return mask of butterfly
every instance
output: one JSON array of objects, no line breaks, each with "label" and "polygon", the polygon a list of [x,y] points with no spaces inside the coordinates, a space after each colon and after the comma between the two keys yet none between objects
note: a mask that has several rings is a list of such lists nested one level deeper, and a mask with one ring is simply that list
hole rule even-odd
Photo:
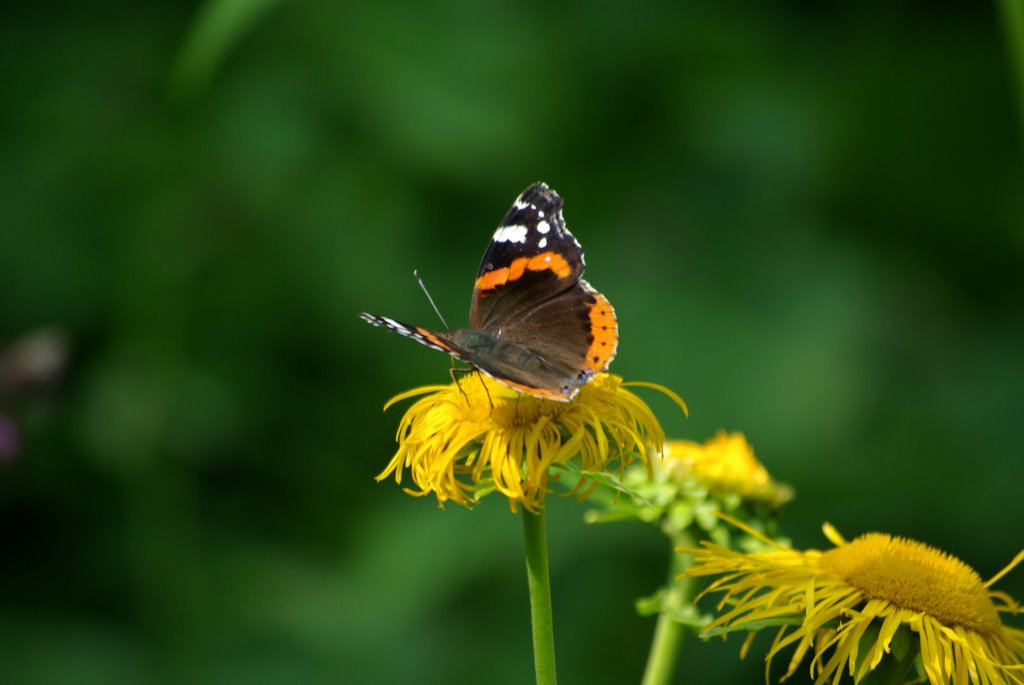
[{"label": "butterfly", "polygon": [[616,312],[606,297],[581,278],[585,267],[583,249],[564,224],[562,197],[544,183],[535,183],[524,190],[515,200],[491,238],[475,280],[469,315],[469,327],[445,331],[436,331],[404,323],[388,317],[362,313],[360,318],[446,353],[511,388],[536,397],[567,402],[596,375],[605,371],[615,356],[618,342]]}]

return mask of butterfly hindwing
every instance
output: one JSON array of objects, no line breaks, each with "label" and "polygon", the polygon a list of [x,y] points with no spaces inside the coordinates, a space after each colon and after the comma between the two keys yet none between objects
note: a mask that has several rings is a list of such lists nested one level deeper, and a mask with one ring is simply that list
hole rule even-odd
[{"label": "butterfly hindwing", "polygon": [[584,280],[580,279],[570,288],[539,304],[514,325],[504,327],[501,337],[524,347],[546,361],[550,367],[562,373],[567,382],[575,386],[580,386],[607,369],[616,354],[618,341],[618,328],[614,310],[607,298],[597,291]]}]

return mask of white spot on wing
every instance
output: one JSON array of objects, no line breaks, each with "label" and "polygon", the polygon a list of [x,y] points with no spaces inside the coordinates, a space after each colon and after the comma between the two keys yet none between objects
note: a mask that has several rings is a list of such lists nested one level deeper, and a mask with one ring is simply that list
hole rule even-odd
[{"label": "white spot on wing", "polygon": [[512,225],[499,227],[492,238],[496,242],[502,242],[525,243],[528,230],[526,226],[518,225]]},{"label": "white spot on wing", "polygon": [[546,237],[542,237],[538,242],[538,248],[543,249],[547,247],[548,242]]}]

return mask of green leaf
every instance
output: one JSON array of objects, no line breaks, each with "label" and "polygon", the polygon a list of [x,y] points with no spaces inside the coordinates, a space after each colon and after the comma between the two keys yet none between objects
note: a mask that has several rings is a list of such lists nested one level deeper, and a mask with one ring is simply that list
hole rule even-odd
[{"label": "green leaf", "polygon": [[692,604],[670,610],[669,614],[670,618],[677,623],[690,627],[698,631],[702,630],[711,622],[712,618],[711,614],[700,612],[698,608]]},{"label": "green leaf", "polygon": [[665,591],[665,588],[661,587],[653,594],[638,599],[634,602],[637,613],[642,616],[649,616],[661,613]]},{"label": "green leaf", "polygon": [[643,520],[640,511],[631,508],[623,507],[617,507],[606,510],[592,509],[584,513],[584,522],[592,524],[624,521],[629,520]]},{"label": "green leaf", "polygon": [[624,484],[616,475],[604,472],[583,470],[571,462],[562,466],[568,473],[573,473],[582,478],[586,478],[633,498],[645,506],[652,507],[655,505],[643,494],[639,491]]}]

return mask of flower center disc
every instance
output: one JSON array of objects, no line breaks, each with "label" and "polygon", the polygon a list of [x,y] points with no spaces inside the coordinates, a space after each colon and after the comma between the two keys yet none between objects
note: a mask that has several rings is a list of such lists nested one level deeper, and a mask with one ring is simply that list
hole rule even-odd
[{"label": "flower center disc", "polygon": [[958,559],[922,543],[878,533],[871,533],[823,553],[820,563],[827,571],[862,591],[868,599],[884,600],[903,609],[923,612],[949,626],[957,625],[987,634],[995,633],[1001,628],[1001,621],[978,574],[970,567]]}]

